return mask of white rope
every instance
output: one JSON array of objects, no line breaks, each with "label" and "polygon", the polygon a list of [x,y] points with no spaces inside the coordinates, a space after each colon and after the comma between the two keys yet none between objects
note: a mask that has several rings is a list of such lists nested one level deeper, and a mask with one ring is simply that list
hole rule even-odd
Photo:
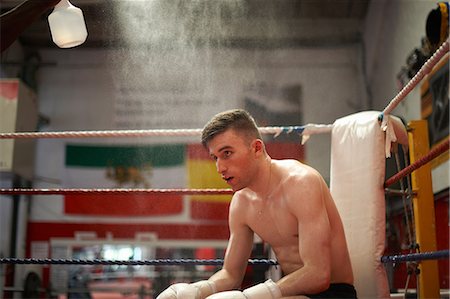
[{"label": "white rope", "polygon": [[[202,129],[154,129],[150,130],[113,130],[91,131],[72,131],[50,132],[27,132],[5,133],[0,133],[0,139],[15,139],[38,138],[84,138],[107,137],[141,137],[164,136],[197,136],[201,135]],[[272,127],[260,127],[259,130],[262,134],[272,134],[276,136],[280,135],[282,133],[288,133],[295,132],[301,134],[305,128],[314,127],[330,126],[328,125],[317,125],[309,124],[305,126]]]},{"label": "white rope", "polygon": [[33,138],[84,138],[107,137],[138,137],[161,136],[196,136],[201,134],[201,129],[173,129],[175,130],[167,129],[159,129],[155,130],[113,130],[91,131],[72,131],[50,132],[28,132],[6,133],[0,133],[0,139],[10,139]]}]

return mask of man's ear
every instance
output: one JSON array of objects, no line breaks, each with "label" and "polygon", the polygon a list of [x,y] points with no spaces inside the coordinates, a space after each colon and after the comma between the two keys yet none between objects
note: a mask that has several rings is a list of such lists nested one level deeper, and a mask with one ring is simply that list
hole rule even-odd
[{"label": "man's ear", "polygon": [[260,139],[254,139],[252,143],[252,147],[254,150],[255,154],[260,154],[264,153],[265,147],[263,141]]}]

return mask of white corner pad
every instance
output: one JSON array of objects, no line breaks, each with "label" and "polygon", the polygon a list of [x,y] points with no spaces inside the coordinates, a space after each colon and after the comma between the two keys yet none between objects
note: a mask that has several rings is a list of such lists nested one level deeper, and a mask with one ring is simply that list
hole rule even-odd
[{"label": "white corner pad", "polygon": [[402,121],[398,117],[387,114],[388,115],[384,114],[381,123],[381,128],[385,133],[385,154],[386,158],[390,158],[393,146],[396,146],[397,143],[402,145],[404,150],[407,151],[408,149],[408,138],[407,131]]}]

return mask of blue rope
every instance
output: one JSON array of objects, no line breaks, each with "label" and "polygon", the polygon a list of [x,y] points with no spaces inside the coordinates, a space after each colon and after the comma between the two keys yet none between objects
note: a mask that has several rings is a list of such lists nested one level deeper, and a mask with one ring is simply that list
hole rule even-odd
[{"label": "blue rope", "polygon": [[[19,258],[0,258],[0,264],[31,264],[76,265],[127,265],[131,266],[150,265],[223,265],[223,259],[162,259],[140,260],[105,260],[97,259],[91,260],[69,259],[39,259],[29,258],[25,259]],[[254,265],[278,265],[278,262],[274,260],[260,259],[249,259],[247,264]]]},{"label": "blue rope", "polygon": [[384,256],[381,257],[381,262],[384,263],[394,263],[401,262],[418,261],[425,260],[444,259],[448,259],[450,256],[450,251],[448,250],[443,250],[439,251],[422,253],[415,253],[402,255]]},{"label": "blue rope", "polygon": [[287,134],[292,132],[300,134],[304,132],[305,126],[289,126],[285,127],[282,127],[282,132]]}]

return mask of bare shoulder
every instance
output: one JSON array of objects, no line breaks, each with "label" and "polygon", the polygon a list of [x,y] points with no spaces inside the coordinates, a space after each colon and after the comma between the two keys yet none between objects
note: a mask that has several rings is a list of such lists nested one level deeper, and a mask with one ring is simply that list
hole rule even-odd
[{"label": "bare shoulder", "polygon": [[310,207],[311,207],[312,202],[320,202],[324,195],[328,189],[325,182],[319,172],[313,168],[296,160],[277,160],[275,164],[280,177],[280,189],[282,196],[286,201],[288,205],[292,208],[307,202]]},{"label": "bare shoulder", "polygon": [[273,160],[273,164],[276,168],[280,176],[280,183],[296,183],[309,184],[317,182],[322,178],[319,172],[315,169],[311,167],[296,160],[290,159],[284,160]]},{"label": "bare shoulder", "polygon": [[246,206],[251,198],[251,193],[244,189],[238,191],[234,193],[232,199],[230,203],[230,213],[233,214],[240,214],[244,212]]}]

